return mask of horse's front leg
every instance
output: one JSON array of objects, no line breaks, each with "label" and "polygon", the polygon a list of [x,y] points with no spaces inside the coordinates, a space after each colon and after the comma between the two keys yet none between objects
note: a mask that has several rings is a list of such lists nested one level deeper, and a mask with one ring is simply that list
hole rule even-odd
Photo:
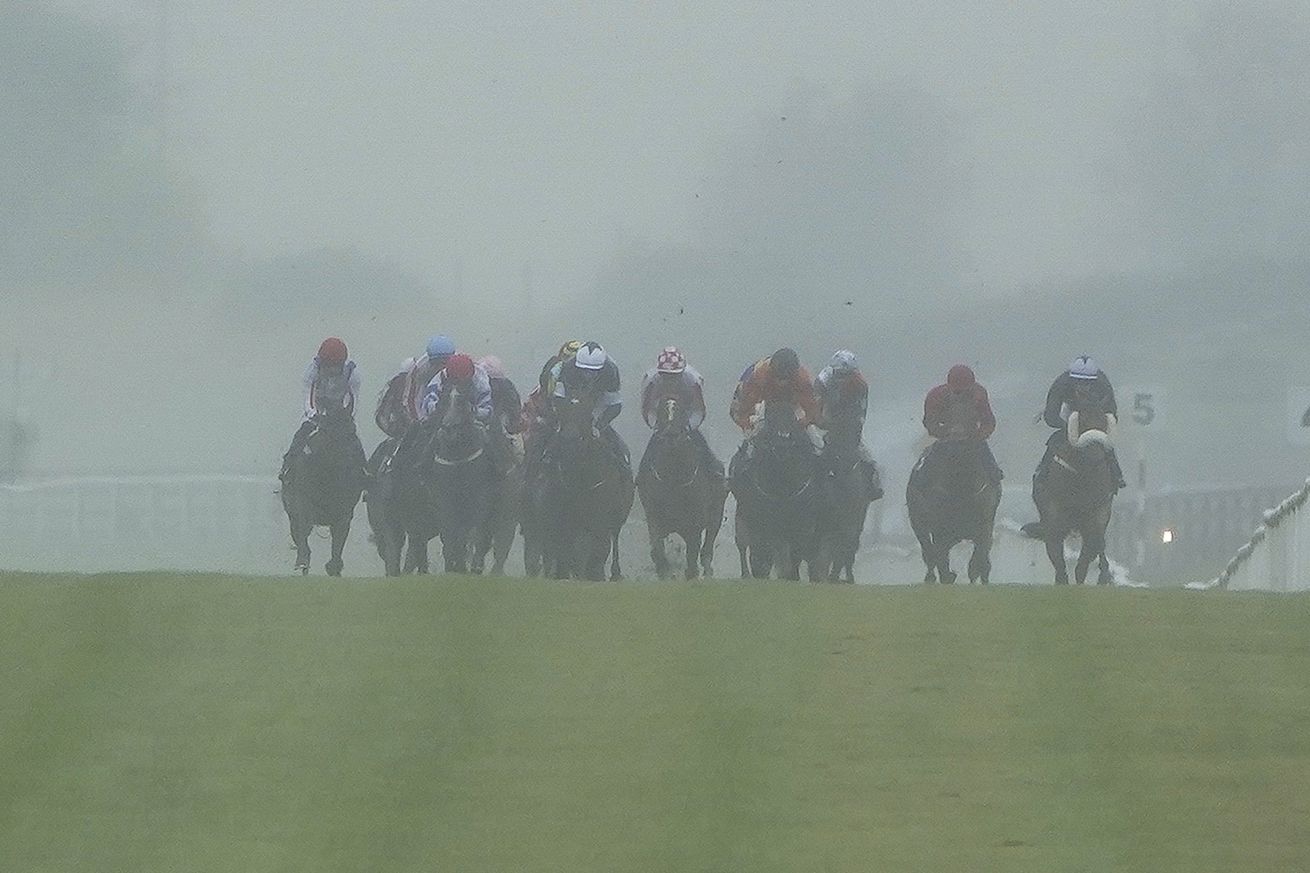
[{"label": "horse's front leg", "polygon": [[307,576],[310,568],[311,553],[309,543],[309,537],[313,526],[299,520],[296,516],[292,515],[290,521],[290,534],[297,553],[295,571]]},{"label": "horse's front leg", "polygon": [[344,564],[342,556],[346,542],[348,538],[351,526],[351,518],[346,519],[331,527],[331,549],[332,555],[326,566],[327,575],[336,577],[341,575]]},{"label": "horse's front leg", "polygon": [[951,544],[944,540],[934,537],[934,544],[936,556],[936,567],[939,579],[942,584],[954,584],[958,575],[950,569],[950,558]]},{"label": "horse's front leg", "polygon": [[992,544],[991,530],[979,535],[975,541],[968,568],[968,574],[970,582],[978,581],[985,585],[989,584],[991,568],[990,551]]},{"label": "horse's front leg", "polygon": [[672,572],[666,549],[666,541],[667,533],[655,521],[648,518],[647,523],[651,557],[657,577],[662,580],[668,578]]},{"label": "horse's front leg", "polygon": [[681,534],[685,544],[685,555],[686,559],[685,578],[689,580],[698,578],[699,574],[698,557],[702,548],[703,531],[698,528]]},{"label": "horse's front leg", "polygon": [[[620,529],[615,529],[610,535],[607,541],[611,557],[610,576],[610,581],[618,581],[622,579],[619,547],[620,535]],[[603,556],[601,562],[603,567],[604,560]]]},{"label": "horse's front leg", "polygon": [[1064,536],[1049,528],[1046,532],[1047,536],[1045,542],[1048,557],[1055,571],[1055,585],[1067,585],[1069,581],[1067,567],[1064,552]]}]

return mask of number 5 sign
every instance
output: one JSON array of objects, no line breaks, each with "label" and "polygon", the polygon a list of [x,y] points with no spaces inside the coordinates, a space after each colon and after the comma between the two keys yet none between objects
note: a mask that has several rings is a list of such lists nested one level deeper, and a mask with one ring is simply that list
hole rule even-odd
[{"label": "number 5 sign", "polygon": [[1165,392],[1161,387],[1131,386],[1120,392],[1116,392],[1121,422],[1130,423],[1145,428],[1157,428],[1163,425]]}]

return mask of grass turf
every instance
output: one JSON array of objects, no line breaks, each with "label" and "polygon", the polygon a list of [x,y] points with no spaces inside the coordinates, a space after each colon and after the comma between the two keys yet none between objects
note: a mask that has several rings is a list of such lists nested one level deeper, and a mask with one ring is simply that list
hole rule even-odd
[{"label": "grass turf", "polygon": [[47,871],[773,870],[1242,871],[1310,869],[1310,598],[1100,589],[878,589],[747,583],[586,585],[498,580],[327,581],[154,576],[0,577],[0,871]]}]

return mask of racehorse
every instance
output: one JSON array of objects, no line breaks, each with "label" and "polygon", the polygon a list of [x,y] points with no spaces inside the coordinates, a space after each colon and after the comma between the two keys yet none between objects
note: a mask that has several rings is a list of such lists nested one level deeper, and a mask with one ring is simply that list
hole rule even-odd
[{"label": "racehorse", "polygon": [[311,559],[309,536],[315,526],[328,526],[331,534],[331,557],[326,566],[329,576],[340,576],[343,568],[342,553],[349,534],[354,512],[363,490],[363,473],[357,451],[353,418],[347,409],[339,408],[316,415],[313,420],[314,428],[301,450],[289,458],[286,478],[281,490],[281,499],[289,520],[290,532],[297,554],[295,569],[303,575],[308,575]]},{"label": "racehorse", "polygon": [[921,545],[922,558],[927,568],[925,582],[953,583],[958,576],[949,568],[950,550],[956,544],[965,540],[973,541],[973,550],[968,566],[969,582],[989,583],[991,567],[990,554],[996,512],[1001,498],[1001,486],[991,476],[984,458],[984,443],[973,440],[942,440],[929,447],[911,472],[906,494],[907,504],[912,528]]},{"label": "racehorse", "polygon": [[859,456],[860,428],[836,422],[828,432],[823,458],[828,474],[824,479],[824,490],[811,573],[820,579],[854,583],[854,565],[870,504],[882,494],[877,470],[865,471]]},{"label": "racehorse", "polygon": [[744,577],[767,578],[776,566],[780,578],[799,579],[800,561],[811,557],[822,486],[822,472],[820,459],[804,428],[799,425],[793,408],[784,403],[766,404],[762,423],[750,441],[750,450],[734,458],[734,469],[730,472],[731,488],[737,502],[737,543]]},{"label": "racehorse", "polygon": [[399,439],[389,437],[376,448],[368,463],[370,481],[365,498],[372,540],[384,565],[384,571],[386,576],[400,576],[402,568],[401,560],[406,541],[406,533],[400,499],[400,469],[396,459]]},{"label": "racehorse", "polygon": [[524,490],[524,463],[522,443],[518,436],[507,433],[499,421],[488,430],[489,446],[496,473],[490,497],[490,505],[483,522],[476,531],[470,570],[476,574],[483,573],[488,553],[492,555],[491,575],[501,576],[518,529]]},{"label": "racehorse", "polygon": [[720,472],[705,468],[703,454],[690,426],[688,410],[678,398],[669,398],[657,405],[655,430],[641,459],[636,484],[646,519],[653,560],[658,578],[667,579],[672,573],[665,547],[665,539],[675,533],[684,540],[686,557],[685,578],[692,579],[698,577],[698,570],[711,577],[715,542],[722,523],[727,489]]},{"label": "racehorse", "polygon": [[549,497],[546,504],[556,514],[555,533],[557,538],[550,548],[554,553],[553,575],[559,578],[579,577],[599,581],[604,580],[606,559],[612,555],[610,580],[620,579],[619,534],[631,511],[635,490],[633,478],[625,458],[620,458],[595,426],[593,414],[599,396],[589,391],[563,401],[559,414],[559,430],[550,441],[545,461]]},{"label": "racehorse", "polygon": [[1056,575],[1055,584],[1068,584],[1069,580],[1064,551],[1065,539],[1076,531],[1082,540],[1074,575],[1077,584],[1084,584],[1092,561],[1099,560],[1098,584],[1111,584],[1113,577],[1106,554],[1106,534],[1117,484],[1110,460],[1116,420],[1114,416],[1099,412],[1073,410],[1066,425],[1068,441],[1057,448],[1045,476],[1034,475],[1032,494],[1042,520],[1037,525]]},{"label": "racehorse", "polygon": [[453,384],[442,397],[431,418],[435,423],[430,444],[423,460],[428,475],[426,491],[435,514],[437,535],[441,537],[444,567],[447,573],[466,573],[469,569],[469,555],[472,537],[486,522],[491,512],[496,470],[489,449],[487,427],[476,419],[471,398]]}]

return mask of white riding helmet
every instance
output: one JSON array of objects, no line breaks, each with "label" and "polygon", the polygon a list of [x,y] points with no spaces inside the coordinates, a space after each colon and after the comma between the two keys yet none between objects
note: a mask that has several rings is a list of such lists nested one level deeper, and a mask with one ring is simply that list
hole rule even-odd
[{"label": "white riding helmet", "polygon": [[851,373],[858,369],[858,364],[856,355],[851,351],[847,349],[842,349],[835,352],[830,362],[830,366],[833,372],[839,374],[846,374]]},{"label": "white riding helmet", "polygon": [[592,370],[601,370],[608,361],[608,356],[604,348],[596,342],[587,342],[578,350],[575,360],[575,364],[579,369]]},{"label": "white riding helmet", "polygon": [[1090,381],[1097,379],[1101,372],[1100,368],[1094,360],[1088,356],[1084,355],[1077,358],[1071,363],[1068,372],[1071,378]]}]

